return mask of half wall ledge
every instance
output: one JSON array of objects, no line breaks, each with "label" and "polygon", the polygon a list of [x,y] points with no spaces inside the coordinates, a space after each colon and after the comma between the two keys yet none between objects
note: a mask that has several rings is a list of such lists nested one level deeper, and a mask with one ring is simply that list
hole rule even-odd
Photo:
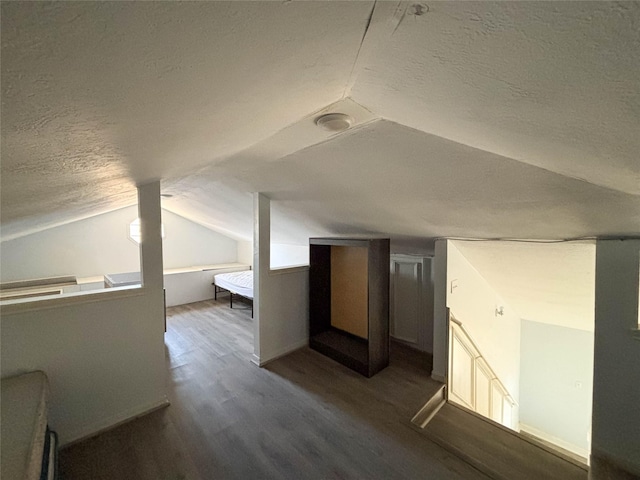
[{"label": "half wall ledge", "polygon": [[40,300],[26,299],[7,300],[0,303],[0,312],[4,315],[9,315],[48,309],[65,307],[67,306],[85,304],[146,295],[150,289],[138,285],[132,286],[119,287],[102,290],[83,291],[65,294],[50,298],[44,298]]}]

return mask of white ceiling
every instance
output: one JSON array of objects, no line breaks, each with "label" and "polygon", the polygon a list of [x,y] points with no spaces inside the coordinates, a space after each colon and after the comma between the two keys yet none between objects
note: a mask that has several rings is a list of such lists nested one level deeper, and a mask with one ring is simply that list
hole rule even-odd
[{"label": "white ceiling", "polygon": [[182,175],[201,165],[215,163],[247,147],[343,96],[372,4],[363,2],[206,2],[2,2],[2,210],[3,236],[19,233],[26,225],[11,223],[32,218],[33,227],[43,214],[54,213],[62,220],[84,214],[84,208],[99,210],[118,207],[135,199],[135,183]]},{"label": "white ceiling", "polygon": [[579,242],[548,244],[517,243],[511,242],[482,242],[454,241],[455,245],[463,255],[496,291],[523,319],[589,331],[594,330],[595,300],[595,247],[593,243]]},{"label": "white ceiling", "polygon": [[[175,197],[162,201],[165,208],[238,238],[252,238],[252,191],[263,191],[273,198],[276,241],[305,243],[310,234],[385,233],[404,249],[421,249],[435,236],[549,238],[640,233],[640,69],[640,4],[600,2],[435,2],[431,3],[377,2],[369,25],[373,2],[6,2],[2,2],[2,239],[11,238],[132,203],[136,184],[156,179]],[[356,116],[357,127],[341,135],[330,135],[313,127],[313,118],[324,111],[345,110]]]},{"label": "white ceiling", "polygon": [[640,195],[640,82],[640,2],[474,2],[428,2],[426,13],[417,16],[412,5],[390,17],[388,8],[375,11],[392,20],[379,19],[380,34],[367,36],[371,44],[359,63],[358,74],[351,96],[383,117],[436,135],[612,189]]},{"label": "white ceiling", "polygon": [[[274,200],[275,204],[312,220],[319,230],[338,234],[369,233],[385,233],[393,236],[409,236],[416,240],[438,236],[465,236],[470,232],[479,237],[507,236],[518,237],[524,233],[533,238],[571,237],[598,235],[613,231],[631,234],[640,221],[640,212],[636,197],[600,187],[408,128],[388,121],[380,120],[275,161],[266,162],[259,158],[239,156],[232,161],[205,168],[198,172],[197,179],[188,178],[187,184],[197,183],[201,188],[188,200],[207,199],[204,203],[192,206],[203,215],[195,219],[217,218],[226,229],[233,230],[232,225],[242,219],[245,230],[241,233],[251,236],[252,220],[250,195],[245,200],[225,189],[232,185],[237,191],[262,191]],[[181,194],[164,205],[182,204]],[[623,221],[611,211],[627,212]],[[170,187],[169,192],[182,190],[179,185]],[[305,244],[307,237],[294,239]]]}]

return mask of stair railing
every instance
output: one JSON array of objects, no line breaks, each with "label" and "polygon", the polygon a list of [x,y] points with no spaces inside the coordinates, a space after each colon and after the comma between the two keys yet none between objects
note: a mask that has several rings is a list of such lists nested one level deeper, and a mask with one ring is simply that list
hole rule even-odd
[{"label": "stair railing", "polygon": [[513,415],[517,403],[481,353],[480,349],[462,323],[451,314],[449,325],[449,359],[448,396],[449,400],[512,429],[517,431],[517,423]]}]

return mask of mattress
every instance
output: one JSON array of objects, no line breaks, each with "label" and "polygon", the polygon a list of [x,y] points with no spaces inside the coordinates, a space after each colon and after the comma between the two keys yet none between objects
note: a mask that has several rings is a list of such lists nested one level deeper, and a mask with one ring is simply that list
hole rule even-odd
[{"label": "mattress", "polygon": [[214,282],[216,286],[223,288],[231,292],[253,300],[253,271],[251,270],[246,271],[218,274],[214,276]]}]

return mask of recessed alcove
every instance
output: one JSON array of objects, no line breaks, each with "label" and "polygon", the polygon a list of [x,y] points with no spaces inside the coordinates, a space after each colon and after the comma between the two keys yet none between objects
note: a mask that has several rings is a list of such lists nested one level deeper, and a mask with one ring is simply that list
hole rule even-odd
[{"label": "recessed alcove", "polygon": [[310,347],[328,356],[363,375],[370,377],[388,365],[389,351],[389,239],[311,238],[310,243]]}]

